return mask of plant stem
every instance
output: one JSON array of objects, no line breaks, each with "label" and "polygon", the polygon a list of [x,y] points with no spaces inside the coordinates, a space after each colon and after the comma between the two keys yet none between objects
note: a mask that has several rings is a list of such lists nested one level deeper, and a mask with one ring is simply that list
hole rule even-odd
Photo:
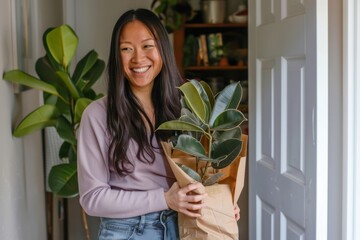
[{"label": "plant stem", "polygon": [[89,229],[87,219],[87,217],[85,212],[82,208],[82,218],[85,232],[86,236],[86,238],[87,240],[91,240]]}]

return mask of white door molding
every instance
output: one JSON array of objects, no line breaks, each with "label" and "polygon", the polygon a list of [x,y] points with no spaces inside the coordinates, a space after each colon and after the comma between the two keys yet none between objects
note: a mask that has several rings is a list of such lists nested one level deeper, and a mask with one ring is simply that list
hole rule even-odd
[{"label": "white door molding", "polygon": [[357,13],[360,11],[360,3],[356,0],[343,0],[343,30],[344,34],[343,45],[343,57],[344,61],[343,66],[343,108],[344,112],[343,125],[343,150],[343,215],[342,219],[343,239],[355,240],[360,238],[360,229],[356,227],[360,222],[360,175],[360,165],[356,160],[360,160],[360,126],[359,122],[360,118],[360,85],[358,79],[360,75],[360,71],[358,67],[360,56],[359,42],[360,38],[360,20]]}]

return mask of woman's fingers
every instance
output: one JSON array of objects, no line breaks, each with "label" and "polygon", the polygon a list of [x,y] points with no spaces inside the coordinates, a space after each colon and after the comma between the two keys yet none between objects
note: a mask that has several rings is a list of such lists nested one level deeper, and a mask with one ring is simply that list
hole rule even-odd
[{"label": "woman's fingers", "polygon": [[235,217],[235,218],[237,222],[240,218],[240,209],[236,203],[234,207]]},{"label": "woman's fingers", "polygon": [[205,187],[200,183],[193,183],[186,186],[181,189],[178,184],[174,183],[172,187],[170,188],[168,192],[165,192],[165,199],[169,207],[169,208],[187,215],[191,217],[201,217],[200,211],[205,205],[203,200],[207,197],[207,193],[201,194],[196,194],[192,191]]}]

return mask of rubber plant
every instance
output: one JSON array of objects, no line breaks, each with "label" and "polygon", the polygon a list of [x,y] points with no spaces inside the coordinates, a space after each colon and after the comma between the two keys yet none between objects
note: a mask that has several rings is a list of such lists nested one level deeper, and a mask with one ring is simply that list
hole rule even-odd
[{"label": "rubber plant", "polygon": [[[76,132],[80,122],[83,111],[92,101],[100,97],[100,94],[96,94],[92,87],[100,77],[105,67],[104,61],[98,58],[97,52],[93,50],[89,51],[77,64],[74,69],[73,73],[70,72],[72,62],[76,53],[79,41],[77,36],[73,29],[65,24],[55,28],[50,28],[45,31],[43,35],[43,44],[46,54],[36,61],[35,68],[38,78],[18,69],[4,72],[3,79],[8,81],[43,91],[44,104],[34,110],[22,119],[13,132],[14,137],[22,137],[29,134],[47,127],[55,127],[59,136],[63,141],[59,151],[59,157],[62,161],[62,163],[51,168],[48,178],[49,187],[53,193],[62,197],[69,198],[78,196],[77,168],[76,161],[77,143]],[[83,211],[83,217],[87,238],[89,238],[85,213]]]},{"label": "rubber plant", "polygon": [[220,92],[215,97],[207,82],[195,80],[191,80],[178,87],[182,93],[182,107],[180,119],[168,121],[160,125],[156,130],[173,130],[178,133],[171,141],[172,147],[189,155],[195,157],[196,165],[196,170],[184,165],[179,165],[183,170],[196,181],[201,182],[206,186],[211,185],[219,181],[222,176],[222,172],[213,173],[209,174],[208,167],[210,166],[215,170],[224,168],[232,163],[240,153],[242,148],[241,133],[242,135],[240,124],[247,120],[241,111],[238,110],[242,94],[242,90],[240,82],[232,83],[228,85]]}]

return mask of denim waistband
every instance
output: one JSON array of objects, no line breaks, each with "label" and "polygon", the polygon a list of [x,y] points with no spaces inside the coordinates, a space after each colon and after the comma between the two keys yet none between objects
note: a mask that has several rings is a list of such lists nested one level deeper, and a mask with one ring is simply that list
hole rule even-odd
[{"label": "denim waistband", "polygon": [[169,209],[167,210],[166,210],[155,212],[150,213],[139,216],[126,218],[110,218],[102,217],[100,218],[102,222],[113,221],[120,220],[125,221],[129,223],[133,223],[135,224],[139,222],[144,221],[149,223],[161,220],[164,221],[169,217],[177,213],[176,212],[176,211]]},{"label": "denim waistband", "polygon": [[[162,226],[163,228],[162,235],[163,233],[163,239],[167,240],[171,240],[178,239],[177,218],[177,212],[173,210],[164,210],[161,211],[150,213],[139,216],[127,218],[109,218],[101,217],[101,222],[100,224],[103,228],[115,230],[115,232],[121,231],[124,233],[129,234],[127,239],[135,235],[143,235],[143,233],[147,235],[149,234],[149,228],[150,230],[150,235],[154,226]],[[148,229],[146,234],[144,233],[145,229]],[[155,228],[158,229],[158,227]]]}]

